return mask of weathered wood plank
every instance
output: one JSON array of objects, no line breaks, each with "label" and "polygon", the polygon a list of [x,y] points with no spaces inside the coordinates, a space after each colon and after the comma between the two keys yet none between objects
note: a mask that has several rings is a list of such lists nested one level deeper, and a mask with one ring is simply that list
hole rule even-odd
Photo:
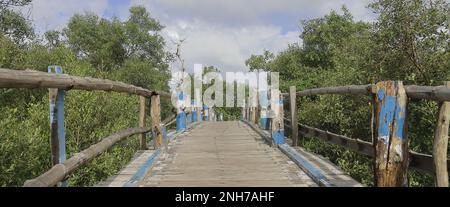
[{"label": "weathered wood plank", "polygon": [[241,122],[204,122],[199,124],[197,128],[184,136],[178,138],[176,142],[170,143],[168,148],[166,157],[156,164],[148,175],[142,182],[141,186],[267,186],[316,186],[314,182],[300,169],[276,148],[272,148],[263,142],[262,138],[259,136],[245,124]]},{"label": "weathered wood plank", "polygon": [[406,138],[407,128],[406,115],[407,98],[405,90],[401,81],[386,81],[377,83],[373,90],[376,95],[375,97],[375,116],[376,124],[375,131],[377,135],[374,141],[375,155],[375,165],[374,169],[375,177],[375,182],[377,186],[407,186],[407,173],[409,161],[408,144]]},{"label": "weathered wood plank", "polygon": [[[435,172],[435,176],[436,186],[441,187],[449,187],[448,175],[447,166],[447,162],[448,152],[447,154],[448,146],[448,136],[450,120],[450,102],[443,102],[440,107],[437,124],[435,132],[434,140],[433,145],[433,157]],[[450,81],[446,82],[446,86],[450,86]]]},{"label": "weathered wood plank", "polygon": [[[329,162],[319,156],[312,153],[305,152],[301,147],[291,147],[286,144],[282,144],[277,147],[282,151],[307,174],[320,185],[325,186],[343,186],[347,187],[351,186],[355,187],[361,185],[350,177],[340,169],[336,166]],[[265,131],[258,128],[250,122],[246,122],[253,130],[266,140],[270,139],[270,135]]]}]

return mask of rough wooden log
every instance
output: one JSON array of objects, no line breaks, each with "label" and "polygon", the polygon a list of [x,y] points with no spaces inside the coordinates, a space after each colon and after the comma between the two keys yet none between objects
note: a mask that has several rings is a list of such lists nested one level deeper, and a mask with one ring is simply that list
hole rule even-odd
[{"label": "rough wooden log", "polygon": [[407,174],[409,159],[407,136],[407,124],[406,120],[407,114],[406,110],[407,104],[407,98],[405,90],[401,81],[386,81],[377,83],[373,90],[376,95],[375,98],[375,119],[376,124],[375,131],[377,135],[374,141],[375,157],[375,165],[374,169],[376,186],[386,187],[407,186]]},{"label": "rough wooden log", "polygon": [[163,135],[161,125],[161,118],[160,101],[160,97],[157,95],[155,95],[151,97],[151,112],[152,128],[152,132],[154,141],[154,145],[155,149],[157,149],[162,146],[163,139]]},{"label": "rough wooden log", "polygon": [[171,114],[171,115],[164,119],[161,123],[166,126],[169,125],[175,121],[176,121],[176,116],[175,114]]},{"label": "rough wooden log", "polygon": [[[140,104],[139,113],[139,127],[140,127],[144,128],[146,125],[146,115],[147,117],[146,108],[146,98],[142,96],[140,96],[139,99]],[[140,136],[140,149],[142,150],[146,150],[147,148],[146,134],[144,133],[143,132]]]},{"label": "rough wooden log", "polygon": [[450,101],[450,86],[444,86],[446,85],[440,86],[423,86],[409,85],[404,87],[409,98],[418,99],[422,99],[438,101]]},{"label": "rough wooden log", "polygon": [[56,102],[58,91],[58,89],[52,88],[50,89],[49,90],[49,95],[50,115],[50,137],[51,155],[52,165],[55,165],[59,163],[59,144],[58,133],[57,128],[58,130],[57,121],[57,114],[55,109],[56,107]]},{"label": "rough wooden log", "polygon": [[296,92],[296,86],[291,86],[290,89],[290,111],[292,123],[291,124],[292,128],[291,129],[291,135],[293,142],[293,146],[298,146],[298,141],[299,143],[298,136],[298,122],[297,111]]},{"label": "rough wooden log", "polygon": [[346,94],[363,95],[370,94],[372,86],[370,84],[368,85],[352,85],[346,86],[330,87],[320,88],[310,89],[302,91],[297,92],[297,96],[301,97],[304,96],[320,95],[329,94]]},{"label": "rough wooden log", "polygon": [[[433,145],[433,157],[435,172],[435,176],[436,186],[441,187],[449,187],[447,164],[448,136],[450,120],[450,102],[443,102],[441,104],[438,116],[437,126],[435,132],[434,140]],[[450,82],[446,82],[446,86],[450,86]]]},{"label": "rough wooden log", "polygon": [[[409,85],[404,86],[408,98],[417,99],[422,99],[438,101],[450,101],[450,86],[425,86]],[[296,92],[298,96],[326,95],[329,94],[345,94],[366,95],[370,94],[370,92],[372,85],[352,85],[348,86],[344,86],[330,87],[310,89]],[[282,93],[283,96],[289,96],[289,93]]]},{"label": "rough wooden log", "polygon": [[147,97],[151,97],[152,94],[158,94],[167,98],[171,97],[170,93],[159,91],[152,91],[139,87],[116,81],[86,77],[72,76],[65,74],[53,74],[29,70],[19,70],[1,69],[0,67],[0,88],[55,88],[67,90],[84,90],[91,91],[95,90],[119,92],[138,95]]},{"label": "rough wooden log", "polygon": [[61,181],[73,172],[78,168],[91,160],[97,156],[104,152],[118,142],[128,137],[136,134],[145,133],[151,130],[150,129],[144,128],[130,128],[109,136],[105,138],[101,141],[78,153],[74,154],[71,158],[60,164],[55,165],[49,170],[35,179],[27,180],[24,185],[24,187],[49,187],[54,186],[60,181]]}]

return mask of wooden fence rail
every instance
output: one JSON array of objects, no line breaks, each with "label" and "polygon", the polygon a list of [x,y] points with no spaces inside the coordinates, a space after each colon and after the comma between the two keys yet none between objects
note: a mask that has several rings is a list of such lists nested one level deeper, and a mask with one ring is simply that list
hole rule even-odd
[{"label": "wooden fence rail", "polygon": [[[373,157],[374,155],[373,143],[359,139],[347,137],[347,136],[337,134],[323,130],[301,124],[298,124],[298,133],[308,138],[313,138],[321,140],[331,144],[335,144],[362,154]],[[434,174],[435,172],[433,164],[433,157],[430,155],[419,153],[413,151],[409,151],[411,159],[410,160],[410,167],[428,173]],[[285,118],[285,127],[291,130],[291,120]],[[450,160],[447,160],[448,166],[450,165]],[[450,171],[450,167],[446,168]]]},{"label": "wooden fence rail", "polygon": [[[49,73],[30,70],[20,70],[0,69],[0,88],[49,88],[49,99],[52,103],[50,104],[61,106],[60,111],[54,107],[50,109],[51,131],[51,143],[53,166],[50,170],[38,177],[25,182],[24,186],[54,186],[64,179],[75,170],[111,147],[116,143],[132,135],[140,134],[140,149],[145,150],[147,147],[146,133],[151,131],[154,139],[158,139],[154,148],[160,147],[163,133],[164,134],[162,125],[166,126],[173,123],[174,116],[170,116],[161,123],[161,107],[159,102],[160,97],[171,98],[169,93],[160,91],[150,90],[116,81],[86,77],[81,77],[62,74],[62,69],[58,66],[49,66]],[[133,128],[127,129],[107,137],[101,141],[65,160],[65,151],[63,150],[62,154],[64,158],[60,160],[59,145],[65,146],[65,137],[59,131],[64,132],[64,124],[58,125],[58,123],[64,123],[64,115],[63,113],[64,97],[59,95],[58,91],[63,92],[66,90],[81,90],[92,91],[96,90],[105,91],[109,91],[132,94],[139,96],[139,128]],[[152,128],[148,127],[147,123],[147,113],[149,107],[151,111]],[[52,67],[56,67],[57,74],[51,72]],[[58,112],[58,117],[52,115]],[[54,121],[57,117],[58,122]],[[150,102],[151,107],[148,106]]]},{"label": "wooden fence rail", "polygon": [[133,94],[150,98],[152,95],[157,94],[164,97],[170,98],[171,96],[169,93],[160,91],[153,91],[139,87],[127,84],[121,82],[95,78],[74,76],[63,74],[52,74],[38,71],[28,70],[19,70],[1,69],[0,67],[0,88],[54,88],[66,90],[84,90],[91,91],[95,90],[110,91]]},{"label": "wooden fence rail", "polygon": [[[422,99],[438,101],[450,101],[450,87],[442,85],[440,86],[426,86],[408,85],[404,86],[407,95],[409,98],[418,99]],[[361,95],[369,95],[374,93],[374,85],[371,84],[367,85],[357,85],[345,86],[329,87],[310,89],[299,91],[296,93],[298,97],[318,95],[344,94]],[[289,93],[282,93],[283,96],[289,96]]]},{"label": "wooden fence rail", "polygon": [[145,133],[151,130],[147,128],[130,128],[132,129],[127,129],[109,136],[101,140],[99,143],[92,145],[88,148],[78,153],[74,154],[71,158],[67,160],[62,163],[54,165],[51,169],[46,172],[38,177],[25,182],[24,187],[50,187],[54,186],[65,178],[77,169],[97,156],[104,152],[118,142],[124,140],[124,139],[133,135]]},{"label": "wooden fence rail", "polygon": [[[448,186],[448,170],[449,162],[447,153],[449,124],[450,120],[450,84],[446,81],[446,85],[436,86],[418,86],[414,85],[404,86],[401,81],[384,81],[376,84],[343,86],[310,89],[296,92],[292,92],[292,86],[289,93],[282,93],[282,96],[290,96],[291,102],[296,103],[296,97],[317,95],[336,94],[371,95],[375,104],[374,106],[372,127],[374,127],[372,143],[343,136],[300,124],[294,127],[290,126],[291,130],[295,130],[294,137],[296,137],[297,132],[306,137],[318,138],[327,142],[339,145],[344,147],[375,158],[375,182],[377,186],[407,186],[407,171],[409,166],[435,174],[437,186]],[[407,103],[409,98],[416,99],[423,99],[443,102],[441,105],[436,130],[432,156],[409,151],[407,137]],[[298,110],[296,104],[291,104],[290,111],[294,116]],[[296,124],[297,120],[292,116],[291,118]],[[298,139],[292,142],[297,143]]]}]

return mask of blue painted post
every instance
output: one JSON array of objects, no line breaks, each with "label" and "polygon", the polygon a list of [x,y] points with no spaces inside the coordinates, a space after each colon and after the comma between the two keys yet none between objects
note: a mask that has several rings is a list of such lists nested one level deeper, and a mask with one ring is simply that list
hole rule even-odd
[{"label": "blue painted post", "polygon": [[[49,89],[50,113],[51,140],[52,148],[52,161],[53,165],[55,165],[64,162],[66,159],[66,148],[65,137],[64,114],[64,101],[65,91],[60,89]],[[48,66],[48,73],[62,74],[62,68],[59,66]],[[67,186],[67,182],[64,181],[57,185],[64,187]]]},{"label": "blue painted post", "polygon": [[271,92],[271,99],[272,104],[271,105],[271,109],[273,113],[271,133],[272,137],[273,140],[276,145],[285,144],[284,131],[283,108],[283,98],[280,93],[279,90],[272,89]]},{"label": "blue painted post", "polygon": [[407,123],[406,121],[407,113],[406,109],[407,105],[407,96],[403,85],[401,81],[386,81],[377,83],[373,88],[372,91],[375,95],[374,99],[375,105],[375,119],[376,123],[375,130],[377,134],[376,139],[374,139],[375,153],[375,182],[377,186],[407,186],[407,172],[409,160],[409,153],[406,134],[407,132]]},{"label": "blue painted post", "polygon": [[192,102],[192,122],[196,122],[198,121],[198,117],[196,103],[194,99]]},{"label": "blue painted post", "polygon": [[261,129],[266,130],[268,130],[270,122],[269,123],[268,108],[269,105],[268,100],[267,91],[262,91],[258,94],[260,94],[259,99],[260,97],[260,105],[261,109],[260,116],[260,125]]},{"label": "blue painted post", "polygon": [[187,116],[187,126],[189,126],[191,124],[192,120],[192,111],[188,113]]},{"label": "blue painted post", "polygon": [[185,98],[183,92],[179,92],[181,93],[178,96],[178,104],[176,122],[176,131],[178,132],[182,131],[186,129],[186,114],[184,110],[184,104]]},{"label": "blue painted post", "polygon": [[203,105],[204,115],[204,119],[202,120],[206,121],[209,121],[209,107],[207,105]]}]

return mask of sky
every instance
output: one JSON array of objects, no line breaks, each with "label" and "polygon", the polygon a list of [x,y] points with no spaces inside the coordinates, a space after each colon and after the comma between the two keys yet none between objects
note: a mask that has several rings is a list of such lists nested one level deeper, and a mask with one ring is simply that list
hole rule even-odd
[{"label": "sky", "polygon": [[[300,20],[304,20],[323,16],[333,10],[339,11],[344,4],[350,11],[356,20],[373,21],[376,17],[367,6],[371,0],[234,0],[33,0],[32,5],[22,11],[30,15],[37,32],[42,33],[48,30],[60,30],[64,28],[71,16],[77,13],[93,12],[102,17],[118,17],[125,20],[129,14],[128,9],[134,5],[141,5],[145,6],[153,18],[158,19],[165,27],[161,33],[166,41],[168,51],[175,52],[176,48],[173,43],[181,39],[185,39],[181,49],[181,53],[188,71],[192,71],[194,64],[213,65],[224,72],[231,71],[248,71],[244,61],[249,58],[251,54],[260,54],[265,50],[269,50],[275,53],[281,52],[291,43],[302,43],[299,37],[300,31]],[[180,67],[175,63],[171,66],[173,70]]]}]

